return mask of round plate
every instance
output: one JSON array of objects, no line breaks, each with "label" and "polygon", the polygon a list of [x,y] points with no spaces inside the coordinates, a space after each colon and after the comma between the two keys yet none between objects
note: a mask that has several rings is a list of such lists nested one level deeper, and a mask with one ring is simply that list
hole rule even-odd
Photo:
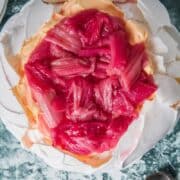
[{"label": "round plate", "polygon": [[5,13],[8,1],[9,0],[1,0],[0,3],[0,23]]}]

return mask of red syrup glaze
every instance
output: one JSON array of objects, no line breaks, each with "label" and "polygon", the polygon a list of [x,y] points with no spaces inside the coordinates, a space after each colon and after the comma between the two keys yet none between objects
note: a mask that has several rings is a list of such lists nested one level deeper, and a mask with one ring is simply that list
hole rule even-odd
[{"label": "red syrup glaze", "polygon": [[155,92],[157,88],[153,81],[152,77],[144,72],[142,66],[143,62],[147,60],[144,44],[138,44],[131,46],[128,42],[127,34],[124,27],[124,23],[117,18],[94,9],[83,11],[71,17],[64,19],[48,32],[46,36],[31,54],[25,67],[25,72],[34,98],[41,110],[41,115],[44,120],[40,122],[45,124],[45,126],[51,135],[53,146],[60,147],[64,150],[81,155],[87,155],[93,153],[99,153],[110,150],[116,146],[120,138],[134,119],[138,117],[139,112],[136,109]]}]

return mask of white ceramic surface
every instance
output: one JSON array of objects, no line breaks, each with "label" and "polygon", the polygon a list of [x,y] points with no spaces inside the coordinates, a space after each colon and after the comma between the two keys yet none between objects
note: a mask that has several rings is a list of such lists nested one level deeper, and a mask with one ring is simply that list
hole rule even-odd
[{"label": "white ceramic surface", "polygon": [[0,23],[5,13],[8,1],[9,0],[1,0],[0,3]]}]

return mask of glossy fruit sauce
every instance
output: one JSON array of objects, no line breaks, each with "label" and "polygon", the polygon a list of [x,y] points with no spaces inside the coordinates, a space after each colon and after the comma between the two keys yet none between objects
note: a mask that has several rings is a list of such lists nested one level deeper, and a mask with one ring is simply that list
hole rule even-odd
[{"label": "glossy fruit sauce", "polygon": [[131,46],[128,41],[128,35],[125,30],[124,22],[116,17],[113,17],[107,14],[94,9],[90,9],[81,12],[71,17],[63,19],[53,28],[48,32],[46,36],[31,54],[25,67],[25,73],[34,99],[40,107],[41,111],[40,115],[41,121],[46,127],[50,134],[53,142],[53,146],[57,147],[75,154],[86,155],[93,153],[100,153],[114,148],[122,135],[127,129],[131,122],[138,117],[139,109],[145,100],[149,98],[157,89],[151,76],[146,74],[143,70],[143,66],[147,59],[144,43]]}]

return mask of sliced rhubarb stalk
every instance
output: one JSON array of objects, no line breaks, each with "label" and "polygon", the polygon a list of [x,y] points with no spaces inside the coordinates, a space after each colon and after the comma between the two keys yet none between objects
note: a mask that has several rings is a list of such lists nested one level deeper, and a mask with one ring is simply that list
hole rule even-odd
[{"label": "sliced rhubarb stalk", "polygon": [[88,61],[84,61],[80,59],[75,58],[71,58],[67,57],[69,58],[65,58],[54,60],[51,64],[52,71],[56,73],[56,74],[60,76],[65,76],[80,75],[86,75],[92,71],[94,70],[91,65],[91,64],[88,63]]},{"label": "sliced rhubarb stalk", "polygon": [[107,76],[106,70],[108,66],[108,63],[101,62],[97,62],[96,65],[95,70],[92,74],[93,76],[99,79],[105,79]]},{"label": "sliced rhubarb stalk", "polygon": [[113,100],[113,109],[112,114],[113,118],[116,118],[120,116],[128,116],[132,115],[132,117],[134,112],[134,108],[133,106],[126,96],[124,94],[122,91],[114,91]]},{"label": "sliced rhubarb stalk", "polygon": [[93,93],[92,86],[87,82],[83,79],[78,77],[79,78],[76,78],[70,83],[69,90],[67,98],[68,108],[66,112],[67,112],[66,114],[68,119],[71,119],[75,121],[78,120],[91,120],[96,110],[93,101]]},{"label": "sliced rhubarb stalk", "polygon": [[123,70],[128,62],[128,46],[126,36],[124,32],[122,31],[117,31],[119,32],[115,32],[110,38],[111,57],[111,61],[108,70],[107,68],[107,73],[110,75],[120,75],[122,70]]},{"label": "sliced rhubarb stalk", "polygon": [[125,90],[129,90],[136,81],[138,78],[140,74],[142,69],[142,64],[144,56],[145,58],[145,53],[144,46],[143,44],[139,44],[134,46],[131,52],[130,61],[124,71],[121,72],[120,79],[119,79],[122,86]]},{"label": "sliced rhubarb stalk", "polygon": [[41,91],[47,90],[51,89],[52,84],[51,80],[48,79],[46,75],[45,75],[37,69],[37,67],[33,64],[30,63],[25,65],[25,71],[28,81],[28,82],[30,86],[31,87]]},{"label": "sliced rhubarb stalk", "polygon": [[95,86],[94,90],[96,102],[105,110],[103,111],[111,112],[112,110],[112,84],[110,79],[104,79],[106,80],[102,80],[99,84]]},{"label": "sliced rhubarb stalk", "polygon": [[[64,111],[65,106],[62,106],[61,109],[55,109],[52,105],[52,100],[53,100],[55,96],[55,92],[51,91],[52,92],[44,92],[43,94],[38,92],[39,91],[33,90],[33,94],[41,110],[45,121],[49,128],[53,128],[57,127],[58,124],[63,120],[64,116]],[[63,101],[63,99],[60,100]]]},{"label": "sliced rhubarb stalk", "polygon": [[82,49],[79,51],[79,55],[83,57],[87,57],[102,56],[109,56],[110,54],[109,47],[96,47],[98,48],[94,47],[92,48]]},{"label": "sliced rhubarb stalk", "polygon": [[57,26],[58,27],[56,27],[49,32],[48,31],[48,35],[45,38],[46,41],[61,47],[65,50],[75,53],[76,53],[80,50],[81,46],[81,43],[78,37],[78,36],[68,32],[64,29]]},{"label": "sliced rhubarb stalk", "polygon": [[147,99],[157,90],[157,86],[155,84],[151,83],[147,83],[140,81],[135,84],[134,85],[129,92],[126,92],[127,95],[132,102],[137,105],[137,104],[141,104]]},{"label": "sliced rhubarb stalk", "polygon": [[72,57],[72,54],[64,50],[59,46],[55,44],[51,43],[50,47],[50,51],[52,59],[58,59],[66,57]]}]

